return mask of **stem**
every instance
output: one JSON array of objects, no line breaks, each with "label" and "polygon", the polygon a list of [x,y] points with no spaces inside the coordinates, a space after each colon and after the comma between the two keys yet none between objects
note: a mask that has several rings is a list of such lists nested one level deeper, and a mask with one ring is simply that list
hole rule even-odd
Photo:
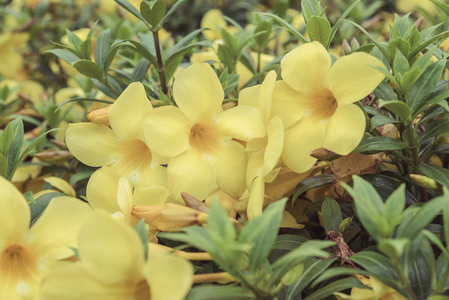
[{"label": "stem", "polygon": [[160,41],[159,40],[158,31],[153,31],[154,45],[155,43],[156,52],[156,56],[158,64],[157,69],[158,75],[159,73],[159,78],[162,92],[166,95],[168,94],[168,90],[166,80],[161,51]]},{"label": "stem", "polygon": [[200,274],[196,274],[193,276],[194,280],[194,283],[200,283],[221,282],[229,282],[236,281],[236,280],[233,276],[226,272],[222,272],[218,273],[214,273]]},{"label": "stem", "polygon": [[257,297],[257,299],[264,300],[272,300],[274,297],[265,291],[258,288],[254,286],[249,282],[248,282],[246,277],[245,276],[242,272],[237,272],[238,276],[238,280],[247,288],[253,292]]},{"label": "stem", "polygon": [[257,54],[257,73],[260,73],[261,65],[261,51],[260,48]]},{"label": "stem", "polygon": [[412,298],[414,300],[419,300],[416,295],[413,289],[412,288],[408,277],[403,271],[397,260],[393,260],[393,265],[396,271],[400,278],[401,282],[408,293]]},{"label": "stem", "polygon": [[412,153],[413,164],[413,168],[412,172],[415,173],[418,166],[420,165],[421,161],[420,161],[418,149],[419,145],[415,131],[415,128],[412,121],[406,125],[406,133],[410,149]]}]

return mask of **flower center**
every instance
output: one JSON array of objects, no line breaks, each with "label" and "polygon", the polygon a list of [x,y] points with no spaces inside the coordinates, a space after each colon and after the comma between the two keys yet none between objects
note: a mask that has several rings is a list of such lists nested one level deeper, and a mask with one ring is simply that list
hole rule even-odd
[{"label": "flower center", "polygon": [[325,88],[314,91],[310,96],[308,106],[311,111],[311,116],[319,120],[325,120],[331,117],[335,112],[338,106],[338,103],[331,91]]},{"label": "flower center", "polygon": [[125,145],[122,147],[121,152],[122,156],[119,157],[117,162],[112,166],[117,173],[121,176],[127,176],[134,172],[138,173],[140,169],[149,167],[152,161],[152,155],[150,150],[146,144],[140,140],[135,140],[127,141]]},{"label": "flower center", "polygon": [[36,260],[33,254],[29,252],[26,248],[22,246],[17,244],[12,245],[8,246],[0,253],[0,274],[6,274],[7,277],[14,282],[16,282],[19,280],[28,280],[32,277],[35,272],[37,268],[36,264]]},{"label": "flower center", "polygon": [[215,126],[211,124],[207,123],[197,123],[192,126],[190,133],[190,137],[189,139],[190,145],[193,149],[198,150],[202,152],[210,153],[213,149],[217,147],[219,134]]}]

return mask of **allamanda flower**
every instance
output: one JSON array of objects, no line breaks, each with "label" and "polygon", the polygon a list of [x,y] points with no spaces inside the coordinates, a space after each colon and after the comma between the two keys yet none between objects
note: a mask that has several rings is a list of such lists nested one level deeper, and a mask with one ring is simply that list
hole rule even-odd
[{"label": "allamanda flower", "polygon": [[79,160],[85,164],[93,167],[108,166],[112,169],[121,177],[127,177],[133,185],[146,186],[166,185],[166,170],[155,160],[152,152],[143,140],[142,121],[146,113],[153,109],[151,104],[146,95],[143,85],[137,82],[129,85],[108,111],[108,118],[111,128],[106,125],[86,122],[82,123],[70,124],[66,134],[66,143],[71,153]]},{"label": "allamanda flower", "polygon": [[296,48],[287,54],[281,61],[281,72],[283,80],[277,81],[273,93],[272,114],[281,116],[285,130],[285,141],[282,159],[286,166],[292,170],[299,173],[306,172],[317,160],[309,155],[311,151],[322,147],[339,154],[345,155],[351,152],[361,141],[365,128],[365,117],[363,111],[353,103],[362,99],[375,89],[385,76],[370,66],[384,67],[383,63],[376,58],[366,53],[358,52],[340,58],[333,65],[327,50],[319,43],[315,41]]},{"label": "allamanda flower", "polygon": [[103,211],[96,211],[88,218],[79,231],[78,238],[78,250],[80,262],[56,269],[45,277],[42,284],[40,298],[42,300],[77,300],[81,299],[90,300],[141,300],[145,299],[158,300],[182,300],[189,290],[193,281],[193,267],[187,260],[164,253],[151,253],[146,261],[142,243],[136,231],[124,222],[114,219]]},{"label": "allamanda flower", "polygon": [[30,210],[26,201],[18,190],[8,181],[0,176],[0,188],[1,192],[0,201],[0,218],[1,222],[0,239],[0,299],[14,300],[19,299],[36,299],[42,277],[56,261],[73,256],[74,252],[69,247],[76,247],[76,235],[82,223],[92,211],[88,205],[76,199],[64,196],[53,199],[36,223],[30,228]]},{"label": "allamanda flower", "polygon": [[223,89],[213,69],[207,64],[193,64],[176,77],[173,89],[174,97],[178,106],[165,106],[150,111],[144,119],[144,130],[147,143],[155,153],[164,156],[171,157],[167,169],[167,185],[174,198],[181,199],[181,192],[185,192],[199,199],[204,199],[218,187],[232,196],[239,197],[245,190],[245,173],[247,158],[244,147],[234,139],[246,141],[252,138],[263,136],[265,131],[258,116],[257,108],[248,106],[239,106],[223,111],[221,106],[224,96]]}]

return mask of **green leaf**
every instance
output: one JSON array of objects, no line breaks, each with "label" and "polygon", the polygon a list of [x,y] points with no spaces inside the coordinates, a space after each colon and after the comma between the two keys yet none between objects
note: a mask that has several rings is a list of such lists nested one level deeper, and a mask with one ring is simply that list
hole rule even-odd
[{"label": "green leaf", "polygon": [[411,109],[412,113],[415,113],[416,109],[422,104],[431,93],[437,84],[440,78],[445,67],[446,62],[444,60],[440,60],[427,67],[423,73],[418,79],[412,88],[409,95],[408,100],[408,104]]},{"label": "green leaf", "polygon": [[379,126],[387,124],[391,124],[400,123],[400,122],[390,117],[383,115],[378,115],[371,118],[371,122],[370,131],[372,131]]},{"label": "green leaf", "polygon": [[5,157],[1,152],[0,154],[0,176],[7,178],[7,167],[8,163],[6,158]]},{"label": "green leaf", "polygon": [[389,137],[381,136],[376,136],[374,137],[370,137],[362,141],[356,149],[351,153],[364,152],[376,152],[387,151],[400,150],[405,149],[408,145],[402,141],[394,139]]},{"label": "green leaf", "polygon": [[58,57],[71,65],[81,59],[76,55],[66,50],[60,49],[53,49],[45,51],[45,53],[51,53],[57,56]]},{"label": "green leaf", "polygon": [[142,82],[145,77],[150,66],[150,62],[147,59],[143,58],[141,59],[140,59],[136,66],[135,66],[132,74],[130,80],[130,82]]},{"label": "green leaf", "polygon": [[51,129],[39,135],[21,154],[20,157],[16,160],[16,164],[15,165],[12,169],[10,174],[8,174],[8,180],[12,180],[12,178],[16,170],[19,165],[34,148],[45,138],[48,133],[59,130],[60,129]]},{"label": "green leaf", "polygon": [[233,299],[237,300],[256,299],[256,298],[253,294],[243,287],[239,286],[233,286],[203,285],[193,287],[190,292],[186,299],[187,300],[216,300]]},{"label": "green leaf", "polygon": [[398,74],[403,74],[411,68],[407,59],[399,49],[396,49],[395,58],[394,57],[393,67],[394,73],[397,77]]},{"label": "green leaf", "polygon": [[307,30],[306,28],[307,33],[312,41],[317,41],[321,43],[325,48],[328,44],[331,32],[331,27],[329,22],[327,18],[315,16],[313,16],[308,20],[307,25]]},{"label": "green leaf", "polygon": [[282,219],[283,213],[287,199],[285,198],[271,204],[264,210],[262,214],[249,221],[242,230],[239,237],[239,243],[248,243],[252,245],[249,253],[249,272],[255,272],[267,258],[272,246],[275,242],[280,224]]},{"label": "green leaf", "polygon": [[8,172],[7,170],[8,178],[12,178],[12,173],[15,169],[16,164],[21,164],[17,161],[20,155],[24,140],[24,133],[23,122],[20,117],[12,121],[8,126],[11,126],[13,133],[14,138],[10,146],[9,153],[7,156],[8,160]]},{"label": "green leaf", "polygon": [[[446,108],[447,104],[448,103],[444,100],[449,97],[449,90],[444,90],[446,83],[443,83],[444,81],[440,81],[437,85],[437,86],[432,92],[428,98],[424,101],[422,103],[419,107],[417,107],[412,117],[415,117],[422,112],[431,108],[437,105],[440,105],[441,102],[446,102],[442,106]],[[441,84],[443,86],[443,90],[441,89]]]},{"label": "green leaf", "polygon": [[[143,46],[144,45],[136,41],[129,40],[128,42],[132,44],[135,48],[135,50],[145,58],[150,61],[153,66],[157,66],[158,64],[155,54],[151,53],[149,49]],[[142,34],[141,37],[143,36]]]},{"label": "green leaf", "polygon": [[90,39],[88,39],[84,41],[80,44],[80,52],[81,58],[89,60],[91,56],[92,48],[92,40]]},{"label": "green leaf", "polygon": [[340,207],[338,203],[333,199],[329,197],[326,197],[326,198],[322,205],[321,209],[322,217],[324,224],[326,233],[330,231],[334,231],[338,232],[339,230],[339,226],[342,221],[342,215]]},{"label": "green leaf", "polygon": [[449,116],[447,116],[435,122],[430,124],[426,129],[424,133],[420,138],[421,141],[438,135],[447,132],[449,132]]},{"label": "green leaf", "polygon": [[[402,182],[392,177],[381,174],[367,174],[362,176],[362,178],[369,182],[376,190],[379,195],[383,199],[388,199],[393,192],[399,188]],[[405,192],[406,201],[407,205],[417,204],[416,198],[406,189]]]},{"label": "green leaf", "polygon": [[38,218],[42,213],[48,205],[51,200],[56,197],[63,195],[62,193],[53,192],[49,193],[46,193],[38,197],[35,201],[36,202],[29,205],[31,214],[31,224],[33,224]]},{"label": "green leaf", "polygon": [[353,2],[351,6],[348,7],[345,11],[340,17],[333,27],[332,27],[330,36],[328,44],[326,48],[329,48],[331,42],[332,42],[337,31],[341,25],[343,20],[346,18],[356,5],[360,3],[361,1],[362,0],[358,0]]},{"label": "green leaf", "polygon": [[144,251],[145,260],[147,260],[148,256],[148,243],[149,243],[147,230],[145,226],[145,221],[144,219],[140,219],[140,220],[134,227],[134,229],[137,233],[142,243],[142,244]]},{"label": "green leaf", "polygon": [[258,19],[258,23],[256,27],[254,32],[257,33],[262,33],[255,36],[254,39],[258,47],[263,47],[269,38],[270,35],[272,30],[272,21],[271,19],[267,20],[263,20],[258,16],[256,14],[256,19]]},{"label": "green leaf", "polygon": [[300,279],[295,283],[289,286],[288,289],[287,295],[285,299],[288,300],[293,300],[298,299],[297,296],[305,289],[309,286],[311,282],[321,274],[331,265],[336,261],[336,258],[330,258],[332,259],[317,260],[310,266],[304,271]]},{"label": "green leaf", "polygon": [[399,224],[406,204],[405,191],[405,185],[401,184],[387,199],[383,210],[382,215],[384,219],[388,220],[388,221],[392,228]]},{"label": "green leaf", "polygon": [[407,104],[401,101],[395,100],[384,100],[380,99],[379,102],[379,107],[385,107],[391,112],[397,115],[403,121],[401,122],[405,122],[409,120],[411,116],[411,111]]},{"label": "green leaf", "polygon": [[449,170],[445,168],[430,164],[422,164],[417,168],[419,172],[428,177],[433,179],[433,180],[449,189]]},{"label": "green leaf", "polygon": [[177,0],[171,7],[167,13],[165,15],[160,22],[161,27],[164,24],[168,17],[170,17],[180,6],[184,4],[187,0]]},{"label": "green leaf", "polygon": [[227,214],[221,206],[218,201],[212,201],[210,209],[209,216],[207,222],[207,226],[208,232],[212,239],[217,243],[221,240],[227,243],[234,243],[236,236],[236,232],[233,224],[229,219]]},{"label": "green leaf", "polygon": [[308,43],[309,41],[299,32],[292,26],[287,22],[278,16],[268,13],[259,13],[259,14],[267,16],[273,19],[279,23],[299,40],[304,43]]},{"label": "green leaf", "polygon": [[354,187],[344,184],[345,189],[352,197],[356,213],[364,227],[376,242],[381,238],[383,231],[378,225],[382,220],[382,212],[384,208],[384,203],[376,191],[373,186],[359,176],[353,176]]},{"label": "green leaf", "polygon": [[169,59],[169,58],[177,53],[186,46],[193,40],[203,31],[205,30],[205,28],[201,28],[193,31],[187,35],[177,42],[174,46],[169,48],[165,57],[165,61]]},{"label": "green leaf", "polygon": [[145,18],[140,14],[140,13],[129,1],[125,0],[114,0],[115,2],[131,13],[139,19],[143,21],[146,25],[149,25]]},{"label": "green leaf", "polygon": [[80,50],[80,46],[82,42],[82,40],[75,34],[71,31],[66,28],[65,31],[66,31],[66,35],[70,44],[73,48],[79,52]]},{"label": "green leaf", "polygon": [[101,67],[95,63],[89,60],[82,59],[74,63],[72,66],[76,68],[78,72],[90,78],[93,78],[98,80],[102,80],[104,75],[103,71]]},{"label": "green leaf", "polygon": [[95,63],[96,62],[106,73],[107,69],[105,68],[107,59],[111,49],[110,50],[111,44],[111,38],[110,29],[108,28],[100,33],[97,37],[94,52]]},{"label": "green leaf", "polygon": [[360,281],[353,277],[347,277],[349,278],[340,279],[329,284],[319,289],[315,292],[303,299],[306,300],[321,300],[327,297],[332,295],[337,292],[356,287],[362,289],[371,289],[360,282]]},{"label": "green leaf", "polygon": [[166,12],[166,5],[164,0],[153,0],[149,2],[147,1],[142,1],[140,4],[140,12],[143,18],[154,28],[151,29],[157,30],[161,24],[160,23],[164,16]]},{"label": "green leaf", "polygon": [[297,185],[294,190],[292,200],[292,205],[296,201],[301,194],[311,189],[323,186],[329,184],[333,183],[333,181],[334,175],[324,174],[323,175],[319,175],[310,177],[304,180]]},{"label": "green leaf", "polygon": [[[436,35],[437,36],[432,37],[425,41],[423,41],[415,49],[411,51],[408,57],[410,58],[410,59],[414,57],[425,49],[431,44],[439,39],[448,33],[449,31],[446,31],[441,33]],[[426,37],[425,36],[422,31],[421,34],[421,40],[422,40]]]},{"label": "green leaf", "polygon": [[[435,198],[421,206],[412,217],[404,220],[399,226],[397,232],[397,238],[407,238],[412,239],[418,235],[420,231],[424,229],[441,211],[443,207],[449,206],[449,196],[441,196]],[[445,171],[449,173],[449,169]],[[417,169],[421,171],[420,167]],[[407,212],[410,208],[405,211]],[[449,177],[445,179],[448,180]]]},{"label": "green leaf", "polygon": [[272,247],[272,250],[291,250],[295,249],[307,241],[308,241],[308,239],[302,236],[291,234],[281,234],[276,237],[276,241],[274,243]]},{"label": "green leaf", "polygon": [[410,239],[406,238],[398,238],[394,239],[381,239],[377,246],[380,251],[386,255],[393,261],[399,261],[402,255],[410,245]]},{"label": "green leaf", "polygon": [[391,86],[384,80],[378,85],[374,91],[375,96],[379,99],[386,99],[397,100],[397,98],[396,94]]},{"label": "green leaf", "polygon": [[433,3],[439,8],[448,16],[449,16],[449,5],[444,3],[444,2],[437,0],[429,0]]}]

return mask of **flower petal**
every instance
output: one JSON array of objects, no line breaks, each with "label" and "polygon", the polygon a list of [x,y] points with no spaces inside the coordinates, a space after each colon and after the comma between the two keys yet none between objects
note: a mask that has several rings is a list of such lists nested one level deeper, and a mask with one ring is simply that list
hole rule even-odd
[{"label": "flower petal", "polygon": [[143,270],[145,276],[150,287],[151,299],[160,300],[179,300],[184,299],[191,287],[193,282],[193,266],[186,260],[169,254],[161,253],[153,253],[148,259]]},{"label": "flower petal", "polygon": [[224,98],[224,93],[218,77],[210,66],[205,63],[197,63],[199,64],[194,64],[186,69],[178,75],[174,83],[173,92],[174,98],[178,106],[187,118],[188,119],[193,122],[204,120],[208,120],[222,111],[221,105]]},{"label": "flower petal", "polygon": [[132,297],[135,291],[135,284],[126,282],[112,285],[108,285],[101,282],[95,278],[80,264],[72,264],[74,265],[55,270],[46,276],[43,281],[40,290],[40,299],[51,300],[58,300],[62,299],[67,300],[91,299],[106,300],[113,300],[134,299]]},{"label": "flower petal", "polygon": [[247,141],[254,138],[261,137],[265,135],[265,129],[261,121],[258,109],[250,106],[237,106],[229,109],[221,113],[218,117],[216,121],[217,128],[229,138],[229,139],[234,138],[242,140]]},{"label": "flower petal", "polygon": [[299,46],[288,53],[287,53],[281,61],[281,74],[284,81],[292,88],[300,92],[307,92],[327,85],[327,75],[332,63],[330,56],[322,44],[316,41]]},{"label": "flower petal", "polygon": [[247,161],[247,156],[244,147],[238,143],[233,141],[229,141],[212,154],[211,155],[215,158],[216,162],[217,177],[218,187],[233,197],[237,198],[242,195],[246,188],[246,181],[245,181]]},{"label": "flower petal", "polygon": [[310,169],[317,160],[317,159],[309,155],[312,151],[323,146],[324,140],[325,128],[324,124],[318,124],[311,118],[304,118],[292,127],[285,131],[284,140],[285,141],[282,159],[286,166],[297,173],[302,173]]},{"label": "flower petal", "polygon": [[264,155],[263,177],[267,176],[277,165],[279,161],[280,157],[282,153],[284,142],[284,131],[282,122],[279,117],[274,117],[268,124],[267,132],[268,140]]},{"label": "flower petal", "polygon": [[44,211],[42,215],[30,229],[30,233],[31,239],[30,243],[35,251],[42,257],[50,257],[54,259],[61,259],[69,257],[73,255],[73,251],[68,248],[76,246],[76,237],[79,229],[88,216],[92,213],[92,209],[85,203],[78,199],[66,196],[62,196],[53,199]]},{"label": "flower petal", "polygon": [[96,211],[85,221],[78,234],[78,247],[80,259],[88,271],[98,280],[106,284],[114,284],[124,280],[131,280],[138,275],[144,263],[143,249],[140,239],[134,230],[126,224],[115,220],[105,213],[100,211]]},{"label": "flower petal", "polygon": [[306,99],[303,95],[292,88],[284,81],[276,81],[273,92],[272,97],[271,117],[278,116],[282,119],[285,129],[289,128],[298,121],[305,116],[305,108]]},{"label": "flower petal", "polygon": [[356,148],[362,139],[365,129],[366,123],[364,114],[360,108],[353,104],[338,107],[333,116],[327,120],[325,137],[322,146],[323,147],[329,150],[342,155],[346,155]]},{"label": "flower petal", "polygon": [[152,110],[152,106],[146,95],[143,85],[139,82],[133,82],[127,87],[110,108],[108,112],[109,121],[115,134],[121,138],[132,139],[142,139],[142,121],[146,113]]},{"label": "flower petal", "polygon": [[147,164],[142,167],[139,172],[138,177],[139,177],[135,186],[139,187],[158,186],[167,186],[167,168],[162,166],[155,162],[150,163],[152,164]]},{"label": "flower petal", "polygon": [[117,196],[118,182],[120,178],[110,167],[104,166],[96,171],[92,174],[87,185],[86,192],[87,200],[91,206],[95,209],[103,209],[112,214],[120,211],[117,201]]},{"label": "flower petal", "polygon": [[170,160],[167,170],[168,176],[168,187],[172,197],[178,200],[182,201],[181,192],[185,192],[199,199],[204,199],[213,191],[217,188],[217,171],[215,165],[215,158],[192,149]]},{"label": "flower petal", "polygon": [[0,249],[3,249],[3,246],[20,241],[28,230],[30,222],[30,211],[26,201],[22,195],[13,184],[0,175],[0,188],[1,192],[0,201],[0,218],[1,222],[0,239]]},{"label": "flower petal", "polygon": [[382,73],[374,69],[371,65],[385,68],[385,65],[380,60],[369,54],[361,52],[357,52],[338,59],[334,64],[329,72],[328,78],[329,82],[329,89],[333,94],[339,105],[353,103],[364,98],[376,88],[385,77]]},{"label": "flower petal", "polygon": [[264,125],[268,124],[271,111],[272,101],[272,96],[277,76],[276,71],[270,71],[266,76],[262,83],[258,99],[258,106]]},{"label": "flower petal", "polygon": [[117,154],[120,148],[123,143],[121,139],[115,135],[113,131],[108,126],[92,123],[77,123],[75,124],[70,124],[66,134],[66,140],[67,146],[72,154],[80,161],[89,166],[98,167],[105,165],[109,165],[115,162],[117,158]]},{"label": "flower petal", "polygon": [[238,104],[239,106],[244,105],[252,106],[253,107],[257,108],[259,104],[258,103],[259,94],[261,89],[261,84],[249,87],[248,87],[241,90],[239,94]]},{"label": "flower petal", "polygon": [[162,106],[164,107],[156,108],[147,114],[143,121],[143,128],[146,144],[156,153],[162,156],[169,157],[176,156],[186,151],[188,147],[190,130],[191,126],[179,108],[172,106]]},{"label": "flower petal", "polygon": [[76,197],[76,193],[72,186],[66,181],[61,178],[57,177],[48,177],[44,178],[44,181],[50,184],[54,187],[55,187],[67,195],[71,197]]},{"label": "flower petal", "polygon": [[264,201],[264,181],[262,177],[258,176],[253,182],[251,187],[247,210],[248,218],[251,219],[261,214],[262,214],[262,212]]},{"label": "flower petal", "polygon": [[156,186],[152,187],[143,187],[134,189],[133,198],[133,205],[142,205],[151,206],[164,204],[166,202],[168,195],[168,188],[161,186]]}]

